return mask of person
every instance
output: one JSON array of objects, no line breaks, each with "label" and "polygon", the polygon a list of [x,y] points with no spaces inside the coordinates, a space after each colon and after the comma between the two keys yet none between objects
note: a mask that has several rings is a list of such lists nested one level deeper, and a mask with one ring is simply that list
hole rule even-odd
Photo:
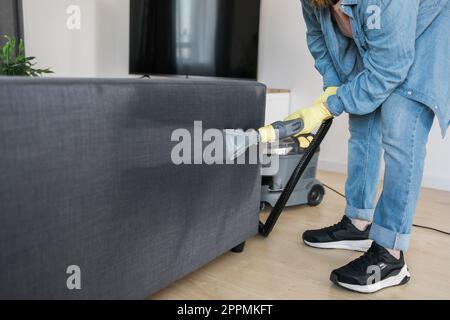
[{"label": "person", "polygon": [[[301,0],[304,18],[307,26],[307,41],[309,49],[315,60],[315,66],[323,78],[325,92],[314,103],[312,107],[304,108],[290,116],[287,120],[302,118],[305,124],[304,135],[314,131],[324,120],[338,116],[345,112],[349,113],[349,127],[348,178],[346,184],[346,204],[345,215],[340,222],[330,227],[303,232],[303,240],[306,245],[318,248],[350,249],[365,252],[361,257],[338,269],[332,271],[330,280],[339,286],[356,292],[371,293],[387,287],[405,284],[410,278],[410,273],[406,264],[404,254],[408,249],[413,219],[420,190],[428,137],[434,118],[438,119],[444,137],[450,121],[450,0]],[[382,195],[376,203],[382,151],[384,151],[385,169]]]}]

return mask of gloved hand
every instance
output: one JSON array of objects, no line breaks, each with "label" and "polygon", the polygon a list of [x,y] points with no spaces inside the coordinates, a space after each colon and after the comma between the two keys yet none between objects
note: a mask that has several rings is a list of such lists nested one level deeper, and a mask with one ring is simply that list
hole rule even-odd
[{"label": "gloved hand", "polygon": [[312,135],[303,135],[298,137],[299,144],[302,149],[307,149],[310,145],[312,142],[314,138]]},{"label": "gloved hand", "polygon": [[326,103],[329,97],[337,94],[339,87],[328,87],[321,96],[316,99],[313,104],[324,103]]},{"label": "gloved hand", "polygon": [[[286,118],[285,121],[300,118],[304,119],[305,125],[305,129],[297,136],[302,135],[309,133],[321,125],[323,121],[327,120],[333,117],[325,105],[329,97],[336,95],[339,88],[337,87],[329,87],[325,89],[324,93],[315,100],[312,108],[302,109]],[[300,144],[306,145],[308,140],[303,139],[303,141],[299,140]]]},{"label": "gloved hand", "polygon": [[302,109],[289,116],[285,121],[290,120],[301,118],[304,123],[304,127],[303,131],[301,131],[299,135],[302,135],[310,133],[316,129],[326,120],[333,118],[333,116],[325,105],[324,103],[318,103],[311,107]]},{"label": "gloved hand", "polygon": [[314,137],[308,134],[321,125],[323,121],[324,121],[333,117],[326,106],[328,98],[336,94],[338,90],[338,87],[328,87],[321,96],[316,99],[313,104],[313,107],[305,109],[302,109],[295,113],[284,119],[286,121],[302,118],[304,122],[305,127],[303,131],[294,137],[297,137],[301,148],[308,148],[311,143]]}]

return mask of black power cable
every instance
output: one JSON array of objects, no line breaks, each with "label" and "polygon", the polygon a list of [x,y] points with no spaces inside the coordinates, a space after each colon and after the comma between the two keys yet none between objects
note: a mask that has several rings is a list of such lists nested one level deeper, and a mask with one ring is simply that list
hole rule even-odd
[{"label": "black power cable", "polygon": [[[449,235],[450,237],[450,232],[445,231],[431,227],[415,224],[413,224],[414,227],[428,230],[440,233],[445,235]],[[333,192],[345,199],[346,199],[346,196],[342,193],[335,189],[331,187],[326,184],[322,183],[323,186]]]},{"label": "black power cable", "polygon": [[331,187],[326,184],[322,183],[323,186],[328,189],[332,191],[340,196],[345,199],[346,199],[346,196],[342,193]]},{"label": "black power cable", "polygon": [[413,225],[414,227],[419,228],[425,229],[428,230],[433,231],[446,235],[450,235],[450,233],[445,231],[441,230],[431,227],[425,226],[414,224]]}]

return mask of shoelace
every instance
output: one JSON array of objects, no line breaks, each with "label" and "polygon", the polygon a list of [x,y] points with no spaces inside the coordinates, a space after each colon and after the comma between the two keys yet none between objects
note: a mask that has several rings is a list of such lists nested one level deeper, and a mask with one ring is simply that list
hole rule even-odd
[{"label": "shoelace", "polygon": [[379,256],[375,249],[372,246],[368,251],[361,256],[350,263],[351,266],[360,270],[361,271],[366,272],[367,267],[372,265],[376,265],[379,261]]},{"label": "shoelace", "polygon": [[321,231],[327,232],[336,231],[334,230],[344,229],[344,219],[339,222],[331,226],[321,229]]}]

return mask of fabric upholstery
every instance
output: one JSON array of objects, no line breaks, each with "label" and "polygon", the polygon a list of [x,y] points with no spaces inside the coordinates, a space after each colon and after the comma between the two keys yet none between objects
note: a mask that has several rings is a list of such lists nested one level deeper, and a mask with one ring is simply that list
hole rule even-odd
[{"label": "fabric upholstery", "polygon": [[[0,78],[0,299],[143,299],[229,250],[257,233],[260,190],[260,174],[258,165],[199,165],[177,166],[171,163],[170,153],[175,143],[170,141],[172,131],[177,128],[191,128],[195,120],[202,120],[205,128],[257,128],[264,124],[265,87],[255,82],[231,81],[159,80],[48,79]],[[66,269],[70,264],[81,267],[81,290],[68,290]]]}]

